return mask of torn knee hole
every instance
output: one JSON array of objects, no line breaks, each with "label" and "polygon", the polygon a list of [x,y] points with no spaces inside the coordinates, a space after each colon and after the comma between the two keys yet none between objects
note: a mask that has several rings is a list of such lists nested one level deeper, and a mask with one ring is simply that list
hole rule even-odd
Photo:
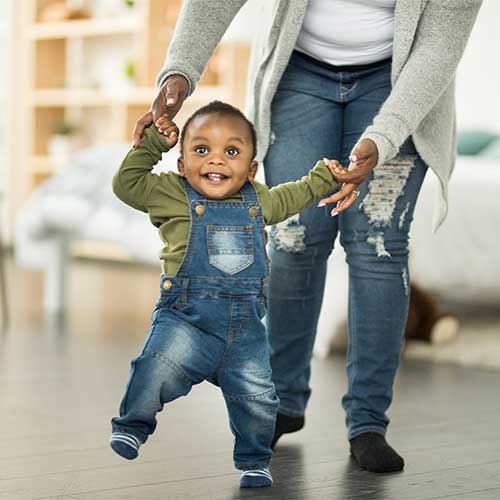
[{"label": "torn knee hole", "polygon": [[[411,172],[415,165],[415,157],[400,157],[381,165],[373,170],[373,178],[368,184],[368,191],[359,207],[359,209],[364,211],[367,216],[370,223],[373,227],[386,227],[391,225],[397,199],[403,194],[406,183]],[[401,229],[409,209],[409,203],[400,218],[399,225]]]},{"label": "torn knee hole", "polygon": [[305,226],[299,223],[299,213],[282,222],[277,224],[271,228],[270,237],[272,243],[275,249],[287,252],[294,253],[304,252],[305,248]]}]

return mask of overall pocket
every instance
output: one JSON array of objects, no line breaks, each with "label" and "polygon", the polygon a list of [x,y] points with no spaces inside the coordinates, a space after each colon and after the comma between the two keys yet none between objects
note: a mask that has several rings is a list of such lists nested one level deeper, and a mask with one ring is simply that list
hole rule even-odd
[{"label": "overall pocket", "polygon": [[228,274],[235,274],[250,266],[254,262],[252,225],[242,226],[223,226],[207,225],[207,243],[209,258],[209,263],[216,268]]}]

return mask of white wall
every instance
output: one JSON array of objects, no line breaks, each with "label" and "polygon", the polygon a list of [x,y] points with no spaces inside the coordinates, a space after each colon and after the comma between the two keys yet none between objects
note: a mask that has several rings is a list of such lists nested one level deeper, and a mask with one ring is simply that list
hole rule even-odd
[{"label": "white wall", "polygon": [[484,0],[483,4],[464,55],[457,72],[457,116],[459,128],[480,127],[500,132],[500,0]]},{"label": "white wall", "polygon": [[0,228],[0,240],[4,241],[7,234],[7,198],[6,200],[8,181],[8,153],[7,149],[8,137],[8,130],[7,123],[9,100],[8,102],[9,85],[11,81],[8,75],[11,75],[11,58],[9,53],[10,47],[9,41],[11,13],[10,9],[12,1],[0,0],[0,61],[3,67],[9,69],[0,80],[0,219],[1,223]]}]

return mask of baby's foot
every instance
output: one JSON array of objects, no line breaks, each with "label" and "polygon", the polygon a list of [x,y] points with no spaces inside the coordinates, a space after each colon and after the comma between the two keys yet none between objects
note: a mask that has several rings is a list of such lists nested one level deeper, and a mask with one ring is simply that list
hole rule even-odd
[{"label": "baby's foot", "polygon": [[272,485],[273,481],[272,477],[268,468],[261,469],[246,470],[242,472],[240,479],[240,487],[243,488],[268,487]]},{"label": "baby's foot", "polygon": [[138,451],[141,443],[135,436],[121,432],[112,432],[110,439],[110,445],[113,450],[118,454],[124,458],[130,460],[135,459],[138,455]]}]

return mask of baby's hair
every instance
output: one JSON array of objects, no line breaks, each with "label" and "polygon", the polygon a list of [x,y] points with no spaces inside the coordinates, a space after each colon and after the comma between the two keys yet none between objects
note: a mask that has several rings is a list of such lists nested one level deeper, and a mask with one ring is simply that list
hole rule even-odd
[{"label": "baby's hair", "polygon": [[182,154],[185,135],[186,131],[191,123],[196,117],[212,114],[229,115],[242,120],[248,127],[250,132],[253,148],[252,159],[255,158],[257,151],[257,142],[255,129],[253,125],[238,108],[226,103],[216,100],[211,102],[207,105],[200,108],[191,115],[186,122],[181,132],[179,142],[181,153]]}]

